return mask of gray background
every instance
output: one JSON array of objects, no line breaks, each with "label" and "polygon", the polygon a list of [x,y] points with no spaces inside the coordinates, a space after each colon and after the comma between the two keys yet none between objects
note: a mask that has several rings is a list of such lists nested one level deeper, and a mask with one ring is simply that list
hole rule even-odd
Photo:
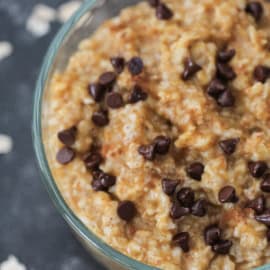
[{"label": "gray background", "polygon": [[32,147],[31,135],[32,99],[36,80],[44,53],[60,25],[55,22],[49,34],[41,38],[35,38],[25,30],[25,23],[32,10],[33,6],[38,3],[44,3],[56,8],[65,0],[0,0],[0,41],[10,41],[14,47],[14,52],[11,56],[0,62],[0,133],[8,134],[13,138],[14,144],[13,152],[0,156],[0,258],[0,262],[6,259],[9,254],[14,254],[26,265],[28,270],[105,270],[96,263],[84,250],[73,236],[64,221],[56,211],[41,182]]}]

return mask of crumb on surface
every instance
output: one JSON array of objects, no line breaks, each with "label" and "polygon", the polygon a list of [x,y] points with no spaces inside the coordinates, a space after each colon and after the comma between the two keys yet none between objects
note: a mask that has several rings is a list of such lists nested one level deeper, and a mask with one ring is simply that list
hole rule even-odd
[{"label": "crumb on surface", "polygon": [[63,4],[58,8],[57,17],[59,21],[63,23],[65,22],[77,11],[81,4],[81,1],[70,1],[68,2]]},{"label": "crumb on surface", "polygon": [[14,256],[12,255],[8,257],[6,261],[5,261],[0,264],[0,270],[26,270],[26,267],[18,261],[18,259]]},{"label": "crumb on surface", "polygon": [[11,43],[7,41],[0,41],[0,61],[4,59],[5,58],[6,58],[11,55],[13,51],[13,47]]},{"label": "crumb on surface", "polygon": [[0,134],[0,154],[6,154],[10,152],[11,152],[13,144],[11,137],[10,137],[6,135]]}]

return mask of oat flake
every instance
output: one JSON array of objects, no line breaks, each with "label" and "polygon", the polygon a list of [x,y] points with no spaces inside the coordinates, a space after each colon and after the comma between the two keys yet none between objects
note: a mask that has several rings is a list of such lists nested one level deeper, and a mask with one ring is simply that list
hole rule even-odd
[{"label": "oat flake", "polygon": [[[10,152],[11,152],[13,144],[12,140],[9,136],[1,134],[0,135],[0,154],[6,154]],[[2,270],[1,268],[0,270]]]},{"label": "oat flake", "polygon": [[0,270],[26,270],[26,267],[22,264],[19,262],[17,258],[11,255],[12,256],[9,256],[7,260],[0,264]]},{"label": "oat flake", "polygon": [[4,59],[5,58],[6,58],[11,55],[13,51],[13,47],[12,44],[6,41],[0,41],[0,61]]}]

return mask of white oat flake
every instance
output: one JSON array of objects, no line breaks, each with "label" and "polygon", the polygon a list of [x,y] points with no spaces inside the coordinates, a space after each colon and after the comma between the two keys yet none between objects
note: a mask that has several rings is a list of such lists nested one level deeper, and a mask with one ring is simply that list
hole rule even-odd
[{"label": "white oat flake", "polygon": [[[0,154],[6,154],[10,152],[11,152],[13,144],[11,137],[10,137],[6,135],[0,134]],[[1,268],[0,270],[2,270]]]},{"label": "white oat flake", "polygon": [[26,29],[35,36],[37,37],[41,37],[47,34],[50,30],[50,23],[56,19],[56,10],[46,5],[42,4],[37,4],[33,9],[32,13],[28,19],[26,23]]},{"label": "white oat flake", "polygon": [[63,23],[65,22],[77,11],[81,4],[81,1],[70,1],[68,2],[63,4],[58,8],[57,15],[58,20]]},{"label": "white oat flake", "polygon": [[26,267],[22,264],[19,262],[17,258],[11,255],[12,256],[9,256],[7,260],[0,264],[0,270],[26,270]]},{"label": "white oat flake", "polygon": [[0,41],[0,61],[6,58],[11,55],[13,51],[13,47],[12,44],[7,41]]}]

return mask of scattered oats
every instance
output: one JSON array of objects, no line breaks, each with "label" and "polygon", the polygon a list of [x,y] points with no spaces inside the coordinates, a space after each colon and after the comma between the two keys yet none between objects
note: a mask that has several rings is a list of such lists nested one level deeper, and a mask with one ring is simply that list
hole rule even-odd
[{"label": "scattered oats", "polygon": [[[12,148],[13,145],[12,140],[9,136],[1,134],[0,135],[0,154],[6,154],[10,152],[11,152]],[[1,268],[0,270],[2,270]]]},{"label": "scattered oats", "polygon": [[13,51],[13,47],[12,44],[6,41],[0,41],[0,61],[7,57],[11,55]]},{"label": "scattered oats", "polygon": [[63,23],[65,22],[77,11],[81,4],[81,1],[71,1],[61,5],[58,9],[58,16],[57,16],[59,21]]},{"label": "scattered oats", "polygon": [[52,8],[48,6],[41,4],[37,4],[33,9],[32,13],[28,19],[26,25],[26,29],[34,35],[34,36],[39,37],[46,35],[50,30],[50,22],[54,21],[56,18],[56,11]]},{"label": "scattered oats", "polygon": [[37,4],[34,8],[31,16],[34,17],[39,18],[39,19],[44,21],[51,22],[55,20],[56,18],[56,10],[46,5],[42,4]]},{"label": "scattered oats", "polygon": [[9,256],[7,260],[0,264],[0,270],[26,270],[26,267],[22,264],[19,262],[17,258],[11,255],[12,256]]}]

